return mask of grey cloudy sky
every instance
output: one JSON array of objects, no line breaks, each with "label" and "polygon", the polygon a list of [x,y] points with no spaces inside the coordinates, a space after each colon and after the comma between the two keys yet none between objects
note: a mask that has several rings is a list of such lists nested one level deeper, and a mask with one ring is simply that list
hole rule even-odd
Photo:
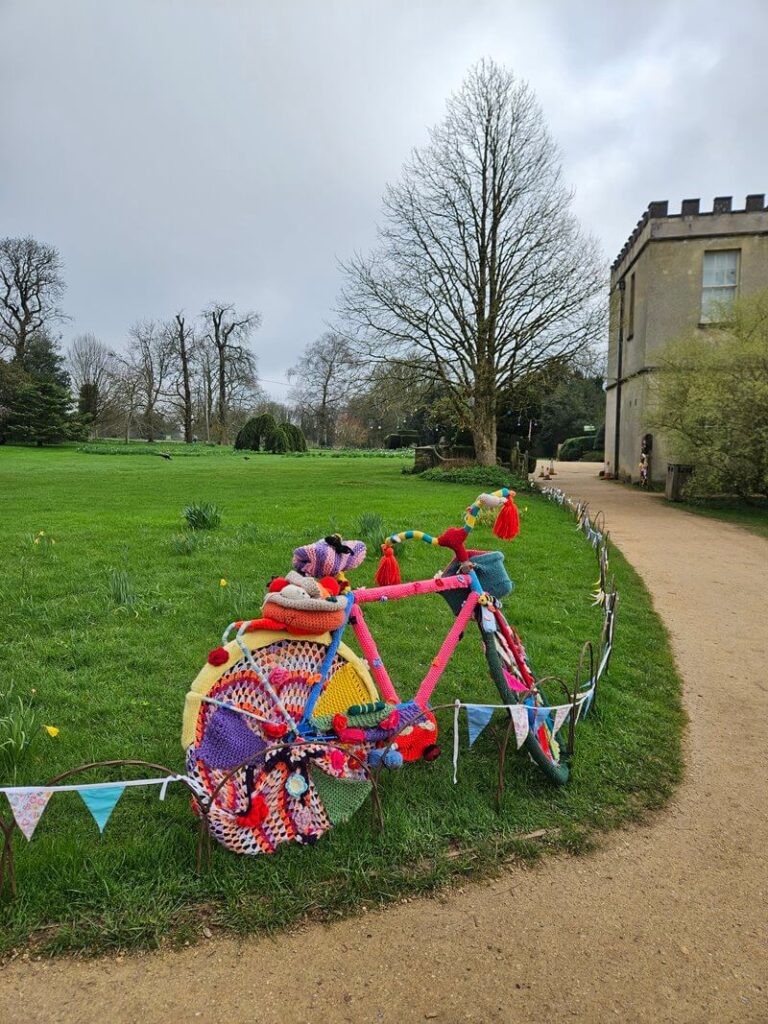
[{"label": "grey cloudy sky", "polygon": [[[341,285],[336,259],[373,244],[383,185],[395,178],[411,147],[422,143],[471,63],[490,55],[533,84],[563,154],[566,178],[576,189],[576,211],[613,259],[649,200],[702,196],[704,210],[713,196],[732,193],[737,207],[747,192],[768,192],[768,134],[766,128],[768,4],[763,0],[669,2],[613,0],[100,0],[0,0],[0,235],[30,234],[58,246],[67,265],[64,340],[89,329],[115,347],[122,347],[129,324],[140,317],[165,318],[181,307],[192,314],[216,297],[262,311],[264,324],[253,340],[263,377],[281,381],[301,348],[323,331]],[[276,398],[286,389],[267,385]]]}]

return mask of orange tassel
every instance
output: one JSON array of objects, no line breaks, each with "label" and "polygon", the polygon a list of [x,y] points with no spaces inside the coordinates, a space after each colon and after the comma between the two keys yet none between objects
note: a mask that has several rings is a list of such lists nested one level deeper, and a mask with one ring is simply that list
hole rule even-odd
[{"label": "orange tassel", "polygon": [[375,582],[380,586],[389,586],[401,583],[401,576],[398,563],[391,545],[386,544],[381,546],[383,554],[378,566],[375,576]]},{"label": "orange tassel", "polygon": [[513,494],[510,493],[496,520],[493,529],[493,533],[501,539],[508,540],[514,539],[519,532],[519,512],[513,500]]}]

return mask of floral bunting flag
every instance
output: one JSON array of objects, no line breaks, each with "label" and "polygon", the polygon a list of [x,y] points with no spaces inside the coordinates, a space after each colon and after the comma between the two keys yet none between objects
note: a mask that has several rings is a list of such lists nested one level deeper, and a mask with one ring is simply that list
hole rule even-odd
[{"label": "floral bunting flag", "polygon": [[32,838],[38,823],[52,794],[51,790],[41,789],[32,791],[20,792],[6,791],[7,797],[14,817],[18,826],[28,841]]},{"label": "floral bunting flag", "polygon": [[525,705],[520,704],[511,706],[510,711],[513,720],[516,739],[516,744],[518,749],[522,746],[528,734],[529,723],[528,714],[528,709]]},{"label": "floral bunting flag", "polygon": [[563,705],[558,707],[555,713],[553,732],[555,736],[565,723],[571,710],[571,707],[567,705]]}]

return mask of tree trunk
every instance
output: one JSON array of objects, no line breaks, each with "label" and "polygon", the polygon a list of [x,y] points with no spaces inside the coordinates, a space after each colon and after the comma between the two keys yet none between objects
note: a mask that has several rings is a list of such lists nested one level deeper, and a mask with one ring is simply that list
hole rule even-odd
[{"label": "tree trunk", "polygon": [[223,444],[227,442],[226,401],[226,362],[224,349],[220,347],[219,352],[218,387],[218,406],[219,436],[218,443]]},{"label": "tree trunk", "polygon": [[472,429],[476,459],[479,464],[485,466],[496,466],[497,427],[495,413],[492,402],[482,403],[478,402],[475,407],[475,417]]},{"label": "tree trunk", "polygon": [[190,378],[190,355],[187,346],[188,333],[185,329],[185,320],[180,314],[176,314],[176,320],[178,328],[179,352],[182,374],[182,389],[184,432],[185,443],[191,444],[193,440],[193,417],[192,392]]}]

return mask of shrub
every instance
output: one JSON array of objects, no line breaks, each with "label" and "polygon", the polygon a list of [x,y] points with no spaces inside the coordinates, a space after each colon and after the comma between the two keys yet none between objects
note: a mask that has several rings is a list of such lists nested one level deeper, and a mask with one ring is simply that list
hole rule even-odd
[{"label": "shrub", "polygon": [[305,436],[301,428],[294,424],[290,423],[283,423],[282,428],[288,439],[291,452],[306,452],[307,448],[307,444]]},{"label": "shrub", "polygon": [[605,458],[603,451],[593,451],[587,451],[581,456],[580,461],[594,463],[603,463]]},{"label": "shrub", "polygon": [[169,446],[161,448],[144,442],[116,443],[94,441],[88,444],[79,446],[77,450],[81,453],[92,455],[133,456],[143,456],[164,457],[168,455],[174,457],[190,457],[215,456],[221,453],[219,446],[202,442],[187,444],[176,442]]},{"label": "shrub", "polygon": [[221,514],[219,508],[215,504],[204,502],[195,502],[185,507],[182,514],[186,521],[189,528],[193,530],[208,530],[217,529],[221,523]]},{"label": "shrub", "polygon": [[584,436],[569,438],[564,441],[560,449],[558,458],[563,461],[579,461],[584,453],[593,449],[593,437],[589,434]]},{"label": "shrub", "polygon": [[671,344],[660,355],[658,372],[652,377],[657,393],[657,411],[652,422],[667,437],[672,461],[692,465],[695,471],[686,487],[686,494],[693,497],[721,494],[737,495],[747,502],[756,494],[768,496],[768,294],[768,290],[738,300],[730,312],[723,310],[721,323]]},{"label": "shrub", "polygon": [[237,434],[234,445],[235,450],[246,450],[259,451],[265,443],[267,437],[278,427],[274,418],[269,412],[248,419]]},{"label": "shrub", "polygon": [[264,437],[264,450],[277,454],[284,454],[292,450],[288,436],[283,425],[277,425]]},{"label": "shrub", "polygon": [[483,487],[495,489],[512,486],[513,482],[509,471],[499,466],[493,466],[487,467],[477,465],[445,470],[438,468],[427,470],[420,475],[421,479],[436,482],[479,485]]}]

